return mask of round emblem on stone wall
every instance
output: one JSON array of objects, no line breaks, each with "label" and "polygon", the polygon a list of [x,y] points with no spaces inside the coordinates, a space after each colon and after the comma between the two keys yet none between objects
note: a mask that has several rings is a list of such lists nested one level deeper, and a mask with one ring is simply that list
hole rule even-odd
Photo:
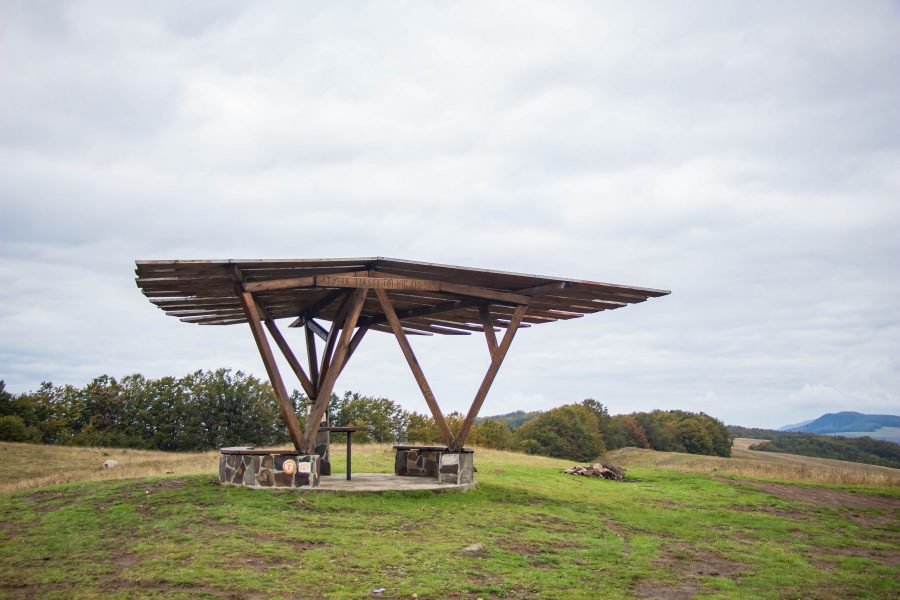
[{"label": "round emblem on stone wall", "polygon": [[294,474],[296,467],[296,463],[292,460],[288,459],[283,462],[282,469],[284,473],[289,474]]},{"label": "round emblem on stone wall", "polygon": [[306,462],[298,462],[297,466],[298,472],[298,473],[305,474],[309,474],[310,472],[310,463]]}]

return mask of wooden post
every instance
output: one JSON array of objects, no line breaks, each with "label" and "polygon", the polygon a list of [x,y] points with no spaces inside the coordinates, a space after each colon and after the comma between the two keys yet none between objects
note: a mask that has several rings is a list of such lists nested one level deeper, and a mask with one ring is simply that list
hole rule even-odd
[{"label": "wooden post", "polygon": [[316,349],[315,333],[311,330],[308,319],[304,327],[306,342],[307,355],[310,372],[310,379],[314,390],[312,394],[307,394],[314,402],[315,391],[318,387],[319,376],[318,359]]},{"label": "wooden post", "polygon": [[345,294],[342,299],[335,317],[327,337],[320,361],[320,365],[319,369],[320,373],[320,388],[327,375],[331,362],[334,347],[343,323],[345,321],[351,300],[356,291]]},{"label": "wooden post", "polygon": [[[309,416],[303,436],[303,447],[307,453],[312,453],[315,448],[315,441],[322,417],[325,413],[334,385],[339,374],[351,342],[351,336],[362,310],[368,290],[364,288],[354,289],[350,297],[346,319],[341,328],[340,340],[337,344],[333,359],[333,365],[321,375],[321,381],[317,393],[317,397]],[[339,325],[336,321],[332,330]]]},{"label": "wooden post", "polygon": [[374,289],[386,317],[417,382],[436,423],[446,444],[449,448],[454,440],[453,435],[439,407],[422,370],[413,352],[387,294],[384,289]]},{"label": "wooden post", "polygon": [[247,292],[239,292],[239,297],[271,383],[278,401],[281,415],[287,426],[290,437],[296,449],[301,452],[303,446],[303,439],[299,422],[291,404],[289,397],[263,329],[255,301],[251,293]]},{"label": "wooden post", "polygon": [[521,321],[527,310],[527,305],[521,305],[516,308],[502,340],[497,350],[493,355],[491,363],[460,430],[450,446],[453,450],[460,450],[463,446],[470,431],[506,354],[509,348]]},{"label": "wooden post", "polygon": [[272,319],[266,317],[265,324],[270,333],[283,354],[289,365],[297,377],[304,390],[310,397],[315,394],[315,388],[283,336]]},{"label": "wooden post", "polygon": [[490,355],[493,358],[497,351],[498,344],[491,320],[489,305],[481,305],[478,308],[486,339]]}]

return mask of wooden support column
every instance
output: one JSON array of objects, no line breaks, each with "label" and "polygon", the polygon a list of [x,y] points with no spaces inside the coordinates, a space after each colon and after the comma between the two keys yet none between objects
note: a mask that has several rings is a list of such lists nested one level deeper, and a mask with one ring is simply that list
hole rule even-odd
[{"label": "wooden support column", "polygon": [[[344,363],[351,341],[352,334],[362,310],[368,290],[364,288],[353,290],[349,298],[347,315],[341,328],[340,340],[335,349],[332,363],[327,372],[322,371],[320,385],[317,391],[317,397],[309,416],[303,436],[303,447],[307,453],[312,453],[315,448],[315,441],[322,417],[325,413],[334,385]],[[338,327],[338,323],[334,322],[332,331]]]},{"label": "wooden support column", "polygon": [[478,307],[490,355],[493,358],[497,351],[498,344],[491,320],[489,305],[482,305]]},{"label": "wooden support column", "polygon": [[454,451],[462,448],[493,382],[527,309],[527,305],[521,305],[516,308],[502,340],[492,358],[491,363],[464,421],[460,430],[450,446]]},{"label": "wooden support column", "polygon": [[346,293],[342,299],[335,317],[326,339],[325,344],[320,361],[320,387],[327,375],[336,343],[343,324],[346,319],[352,298],[355,297],[355,291]]},{"label": "wooden support column", "polygon": [[310,372],[310,378],[313,389],[313,393],[307,393],[311,400],[316,396],[315,391],[318,387],[319,376],[318,359],[316,349],[315,332],[309,326],[308,320],[304,328],[306,343],[307,355]]},{"label": "wooden support column", "polygon": [[265,324],[271,335],[282,352],[289,365],[295,374],[307,395],[311,397],[315,394],[315,389],[312,382],[309,378],[281,333],[272,319],[266,317]]},{"label": "wooden support column", "polygon": [[295,413],[269,344],[263,329],[255,301],[251,293],[241,291],[238,295],[272,385],[279,404],[281,415],[287,426],[290,437],[296,449],[301,452],[303,446],[303,439],[299,422]]},{"label": "wooden support column", "polygon": [[422,370],[413,352],[387,294],[384,289],[374,289],[385,316],[393,332],[410,367],[436,423],[447,446],[450,447],[454,440],[453,435],[439,407]]}]

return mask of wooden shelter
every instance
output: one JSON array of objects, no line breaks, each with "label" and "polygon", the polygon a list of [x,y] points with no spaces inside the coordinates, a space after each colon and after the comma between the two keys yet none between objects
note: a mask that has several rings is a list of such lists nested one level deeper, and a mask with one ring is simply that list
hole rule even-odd
[{"label": "wooden shelter", "polygon": [[[393,333],[417,382],[448,449],[461,450],[518,329],[619,308],[668,294],[668,291],[604,283],[375,257],[367,258],[272,260],[160,260],[136,262],[137,285],[153,304],[185,322],[206,325],[228,325],[248,322],[279,403],[281,413],[297,451],[312,455],[320,424],[336,381],[368,331]],[[409,335],[469,335],[473,333],[484,334],[490,363],[458,433],[451,432],[409,342]],[[313,404],[305,429],[301,430],[267,336],[267,330]],[[303,329],[305,339],[306,367],[294,353],[275,321],[291,318],[290,327]]]}]

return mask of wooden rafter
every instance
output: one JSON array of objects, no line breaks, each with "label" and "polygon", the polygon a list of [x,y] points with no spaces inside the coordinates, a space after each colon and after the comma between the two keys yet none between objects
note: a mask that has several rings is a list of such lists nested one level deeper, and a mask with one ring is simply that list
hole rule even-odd
[{"label": "wooden rafter", "polygon": [[425,399],[429,409],[442,436],[448,447],[453,443],[454,437],[439,407],[432,391],[401,326],[400,320],[394,310],[388,295],[384,289],[376,288],[375,293],[386,317]]}]

